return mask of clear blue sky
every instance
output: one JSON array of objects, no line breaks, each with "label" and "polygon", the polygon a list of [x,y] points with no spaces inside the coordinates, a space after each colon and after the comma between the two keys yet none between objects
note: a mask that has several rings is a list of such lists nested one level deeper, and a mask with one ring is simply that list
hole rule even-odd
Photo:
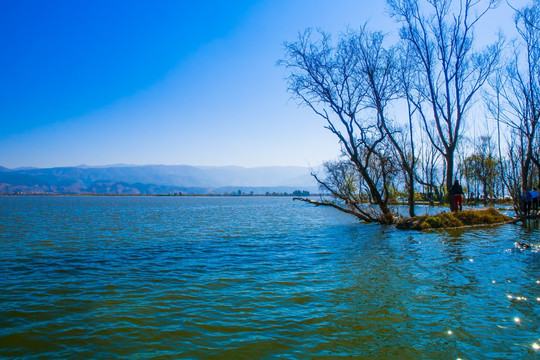
[{"label": "clear blue sky", "polygon": [[362,0],[160,1],[60,1],[0,0],[0,165],[8,167],[34,166],[38,167],[117,164],[169,164],[258,166],[277,165],[318,166],[323,160],[334,159],[340,151],[335,140],[324,128],[321,120],[289,99],[282,69],[274,65],[282,55],[282,42],[295,40],[298,32],[310,26],[336,33],[350,26],[354,28],[369,20],[373,28],[390,29],[393,22],[384,15],[384,0]]}]

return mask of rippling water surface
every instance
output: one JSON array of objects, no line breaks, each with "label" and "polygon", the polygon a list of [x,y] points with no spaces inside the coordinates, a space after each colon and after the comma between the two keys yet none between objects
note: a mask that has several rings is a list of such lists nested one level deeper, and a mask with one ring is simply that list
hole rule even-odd
[{"label": "rippling water surface", "polygon": [[[249,359],[265,358],[468,359],[537,359],[540,353],[540,263],[538,222],[454,232],[423,233],[362,224],[331,209],[314,207],[285,198],[249,197],[186,198],[182,197],[1,197],[0,202],[0,358]],[[514,245],[515,240],[532,245],[519,248]]]}]

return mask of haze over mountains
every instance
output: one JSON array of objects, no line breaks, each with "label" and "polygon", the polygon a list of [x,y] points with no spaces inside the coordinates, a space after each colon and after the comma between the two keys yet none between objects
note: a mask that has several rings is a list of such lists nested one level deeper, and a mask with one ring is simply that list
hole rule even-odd
[{"label": "haze over mountains", "polygon": [[10,169],[0,166],[0,194],[28,193],[75,194],[168,194],[174,193],[195,194],[214,194],[235,193],[239,190],[243,193],[263,194],[268,193],[291,193],[295,190],[317,191],[317,186],[310,174],[310,169],[306,167],[268,167],[246,168],[233,166],[221,167],[203,167],[183,165],[174,166],[164,165],[146,165],[142,166],[120,165],[93,167],[83,165],[75,167],[38,168],[26,168]]}]

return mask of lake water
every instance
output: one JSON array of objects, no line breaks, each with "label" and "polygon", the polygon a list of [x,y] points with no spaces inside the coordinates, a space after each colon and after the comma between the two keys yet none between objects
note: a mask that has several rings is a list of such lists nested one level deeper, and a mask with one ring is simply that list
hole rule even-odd
[{"label": "lake water", "polygon": [[[316,207],[286,198],[250,197],[0,197],[0,358],[215,359],[310,359],[343,358],[380,359],[540,359],[540,263],[538,223],[448,232],[425,233],[357,223],[355,219],[328,208]],[[515,240],[532,244],[531,248],[520,249],[514,245]]]}]

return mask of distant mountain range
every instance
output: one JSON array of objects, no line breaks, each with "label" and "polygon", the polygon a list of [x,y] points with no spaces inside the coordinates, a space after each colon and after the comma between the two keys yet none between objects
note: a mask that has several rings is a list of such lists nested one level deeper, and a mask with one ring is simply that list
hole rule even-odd
[{"label": "distant mountain range", "polygon": [[82,165],[75,167],[40,168],[26,168],[10,169],[0,166],[0,194],[26,193],[79,194],[167,194],[175,193],[198,194],[251,193],[257,194],[274,193],[291,193],[295,190],[318,191],[317,186],[310,174],[310,169],[306,167],[268,167],[246,168],[233,166],[221,167],[202,167],[182,165],[177,166],[157,165],[134,166],[130,165],[119,165],[96,167]]}]

